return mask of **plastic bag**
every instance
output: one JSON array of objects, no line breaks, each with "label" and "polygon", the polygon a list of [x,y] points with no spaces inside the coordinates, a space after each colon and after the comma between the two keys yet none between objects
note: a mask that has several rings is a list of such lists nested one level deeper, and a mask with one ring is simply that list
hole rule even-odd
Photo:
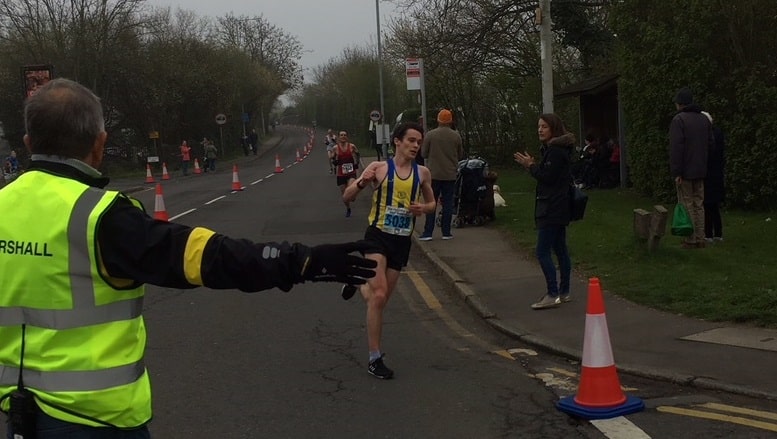
[{"label": "plastic bag", "polygon": [[671,234],[675,236],[689,236],[693,234],[693,225],[687,210],[683,204],[678,203],[675,207],[672,220],[671,229]]}]

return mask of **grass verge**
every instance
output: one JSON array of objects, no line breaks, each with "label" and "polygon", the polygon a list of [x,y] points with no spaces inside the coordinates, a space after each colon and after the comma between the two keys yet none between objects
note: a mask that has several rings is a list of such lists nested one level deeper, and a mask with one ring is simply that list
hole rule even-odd
[{"label": "grass verge", "polygon": [[[777,212],[760,213],[731,210],[723,210],[724,241],[699,250],[687,250],[680,247],[680,238],[670,235],[668,229],[655,252],[649,252],[646,244],[635,237],[633,230],[633,208],[651,210],[655,202],[628,189],[587,190],[589,200],[585,219],[571,224],[567,233],[574,270],[585,277],[599,277],[604,288],[631,301],[670,312],[712,321],[728,321],[777,328],[777,271],[774,266],[777,243]],[[499,174],[498,185],[509,206],[497,209],[496,226],[506,233],[520,250],[532,255],[537,240],[533,217],[535,181],[524,171],[513,169],[495,169]],[[674,205],[665,205],[671,215]]]}]

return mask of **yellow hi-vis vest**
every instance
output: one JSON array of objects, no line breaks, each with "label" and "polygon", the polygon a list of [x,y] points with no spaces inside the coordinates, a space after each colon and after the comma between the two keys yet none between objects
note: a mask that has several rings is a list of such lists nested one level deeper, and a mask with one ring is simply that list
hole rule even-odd
[{"label": "yellow hi-vis vest", "polygon": [[[127,284],[127,289],[118,289],[107,282],[107,274],[100,272],[99,253],[96,240],[97,225],[102,215],[121,196],[118,192],[96,189],[71,179],[63,178],[39,171],[28,171],[0,191],[0,212],[11,213],[0,224],[0,398],[16,389],[20,371],[22,324],[26,324],[22,378],[25,386],[35,394],[41,410],[52,417],[69,422],[94,426],[138,427],[151,419],[150,383],[144,363],[146,335],[142,312],[144,288],[126,280],[114,279],[113,285]],[[6,397],[0,407],[8,411],[9,403]]]}]

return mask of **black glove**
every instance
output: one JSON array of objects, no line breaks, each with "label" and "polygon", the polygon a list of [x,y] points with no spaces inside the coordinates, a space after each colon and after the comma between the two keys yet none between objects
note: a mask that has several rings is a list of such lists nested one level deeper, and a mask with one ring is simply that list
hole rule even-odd
[{"label": "black glove", "polygon": [[317,282],[335,282],[356,285],[365,284],[367,279],[375,276],[374,268],[377,266],[377,262],[360,256],[352,255],[353,251],[363,253],[367,248],[367,244],[363,241],[346,243],[319,245],[311,248],[302,270],[302,279]]}]

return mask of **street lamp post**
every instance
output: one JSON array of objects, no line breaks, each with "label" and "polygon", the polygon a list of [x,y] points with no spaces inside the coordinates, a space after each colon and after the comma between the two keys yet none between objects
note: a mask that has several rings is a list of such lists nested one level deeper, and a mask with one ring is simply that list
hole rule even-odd
[{"label": "street lamp post", "polygon": [[376,131],[376,135],[381,137],[375,141],[382,141],[382,154],[385,159],[388,160],[388,146],[383,137],[382,125],[384,124],[385,118],[384,100],[383,81],[383,72],[382,49],[381,40],[380,17],[379,0],[375,0],[376,10],[377,36],[378,56],[379,76],[380,98],[380,107],[381,117],[380,122],[381,132]]}]

